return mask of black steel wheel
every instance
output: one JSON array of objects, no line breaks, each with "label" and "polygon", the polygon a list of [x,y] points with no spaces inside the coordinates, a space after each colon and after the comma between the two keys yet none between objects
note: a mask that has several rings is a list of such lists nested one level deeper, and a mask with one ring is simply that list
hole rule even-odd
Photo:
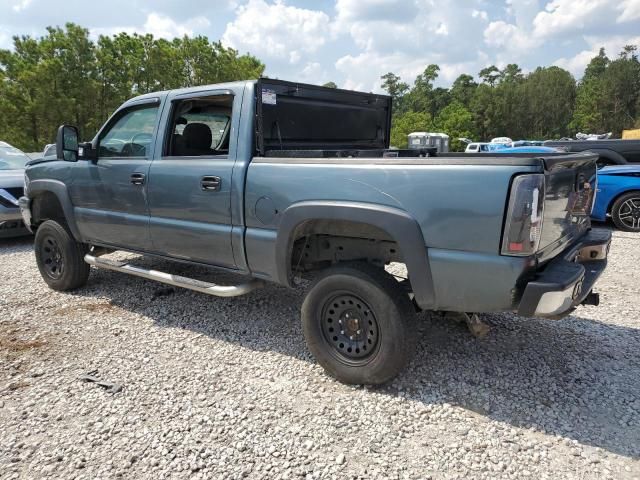
[{"label": "black steel wheel", "polygon": [[62,277],[64,270],[64,264],[62,251],[56,238],[50,234],[46,234],[43,239],[39,247],[40,251],[39,253],[43,263],[43,270],[46,275],[53,280],[57,280]]},{"label": "black steel wheel", "polygon": [[345,383],[374,385],[385,383],[393,378],[406,366],[413,354],[416,338],[415,312],[406,290],[390,275],[380,268],[364,263],[355,263],[335,266],[321,273],[315,281],[305,299],[302,309],[303,332],[310,350],[327,373]]},{"label": "black steel wheel", "polygon": [[374,353],[378,345],[379,327],[373,311],[365,301],[352,293],[344,292],[338,295],[328,297],[324,305],[322,313],[322,328],[326,341],[333,346],[335,355],[348,364],[355,365],[366,363],[368,357]]},{"label": "black steel wheel", "polygon": [[88,250],[86,245],[77,242],[64,224],[54,220],[47,220],[38,227],[35,237],[34,246],[36,261],[43,280],[53,289],[63,291],[80,287],[86,283],[89,273],[89,265],[84,262],[84,256]]},{"label": "black steel wheel", "polygon": [[612,219],[617,228],[624,231],[635,232],[640,232],[640,191],[635,191],[623,195],[615,201],[611,210]]}]

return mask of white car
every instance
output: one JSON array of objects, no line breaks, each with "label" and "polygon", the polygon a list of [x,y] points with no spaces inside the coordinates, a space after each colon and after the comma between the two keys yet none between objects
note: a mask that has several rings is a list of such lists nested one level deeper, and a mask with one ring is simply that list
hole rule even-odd
[{"label": "white car", "polygon": [[511,146],[511,144],[504,143],[488,142],[473,142],[466,145],[465,153],[483,153],[492,152],[500,149],[507,148]]},{"label": "white car", "polygon": [[0,238],[4,238],[22,235],[27,235],[30,233],[24,226],[18,205],[18,199],[23,195],[25,163],[30,160],[26,154],[5,142],[0,141]]}]

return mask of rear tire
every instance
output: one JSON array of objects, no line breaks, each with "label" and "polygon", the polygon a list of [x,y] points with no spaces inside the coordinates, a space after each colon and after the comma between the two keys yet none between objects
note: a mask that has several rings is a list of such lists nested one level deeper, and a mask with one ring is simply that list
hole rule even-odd
[{"label": "rear tire", "polygon": [[635,232],[640,232],[640,191],[634,191],[620,196],[614,203],[611,210],[612,219],[616,227],[622,231]]},{"label": "rear tire", "polygon": [[36,261],[43,280],[54,290],[65,291],[78,288],[86,284],[90,269],[89,265],[84,261],[84,257],[88,250],[87,244],[77,243],[65,225],[53,220],[47,220],[37,228],[34,242]]},{"label": "rear tire", "polygon": [[412,358],[416,342],[416,316],[415,311],[407,293],[394,278],[383,270],[364,263],[355,263],[333,267],[321,273],[312,286],[302,306],[303,331],[308,347],[326,372],[343,383],[375,385],[386,383],[400,373]]}]

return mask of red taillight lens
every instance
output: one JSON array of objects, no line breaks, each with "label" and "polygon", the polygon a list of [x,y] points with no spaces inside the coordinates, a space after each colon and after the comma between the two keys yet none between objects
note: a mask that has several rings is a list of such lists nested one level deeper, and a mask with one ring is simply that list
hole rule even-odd
[{"label": "red taillight lens", "polygon": [[542,226],[544,210],[545,179],[543,174],[526,174],[517,176],[513,181],[510,194],[501,251],[505,255],[527,256],[535,253],[538,249],[542,232]]}]

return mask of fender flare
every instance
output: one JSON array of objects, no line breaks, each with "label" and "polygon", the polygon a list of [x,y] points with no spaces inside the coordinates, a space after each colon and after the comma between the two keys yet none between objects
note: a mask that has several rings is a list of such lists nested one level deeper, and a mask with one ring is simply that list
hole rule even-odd
[{"label": "fender flare", "polygon": [[600,157],[609,159],[615,163],[613,164],[623,165],[628,163],[625,157],[619,153],[613,150],[600,148],[596,148],[592,149],[587,150],[589,151],[598,154]]},{"label": "fender flare", "polygon": [[388,233],[397,243],[404,259],[417,304],[424,309],[431,309],[435,304],[435,293],[427,249],[420,226],[416,220],[408,212],[394,207],[356,202],[338,201],[304,201],[289,206],[282,214],[277,233],[276,244],[276,265],[278,280],[281,284],[291,286],[291,258],[293,247],[293,234],[297,227],[309,221],[320,220],[337,220],[357,222],[374,226]]},{"label": "fender flare", "polygon": [[81,241],[81,236],[75,220],[73,207],[67,187],[64,183],[58,180],[47,179],[29,181],[28,190],[28,196],[32,202],[39,194],[47,192],[56,196],[63,210],[63,214],[66,222],[72,234],[77,241]]}]

